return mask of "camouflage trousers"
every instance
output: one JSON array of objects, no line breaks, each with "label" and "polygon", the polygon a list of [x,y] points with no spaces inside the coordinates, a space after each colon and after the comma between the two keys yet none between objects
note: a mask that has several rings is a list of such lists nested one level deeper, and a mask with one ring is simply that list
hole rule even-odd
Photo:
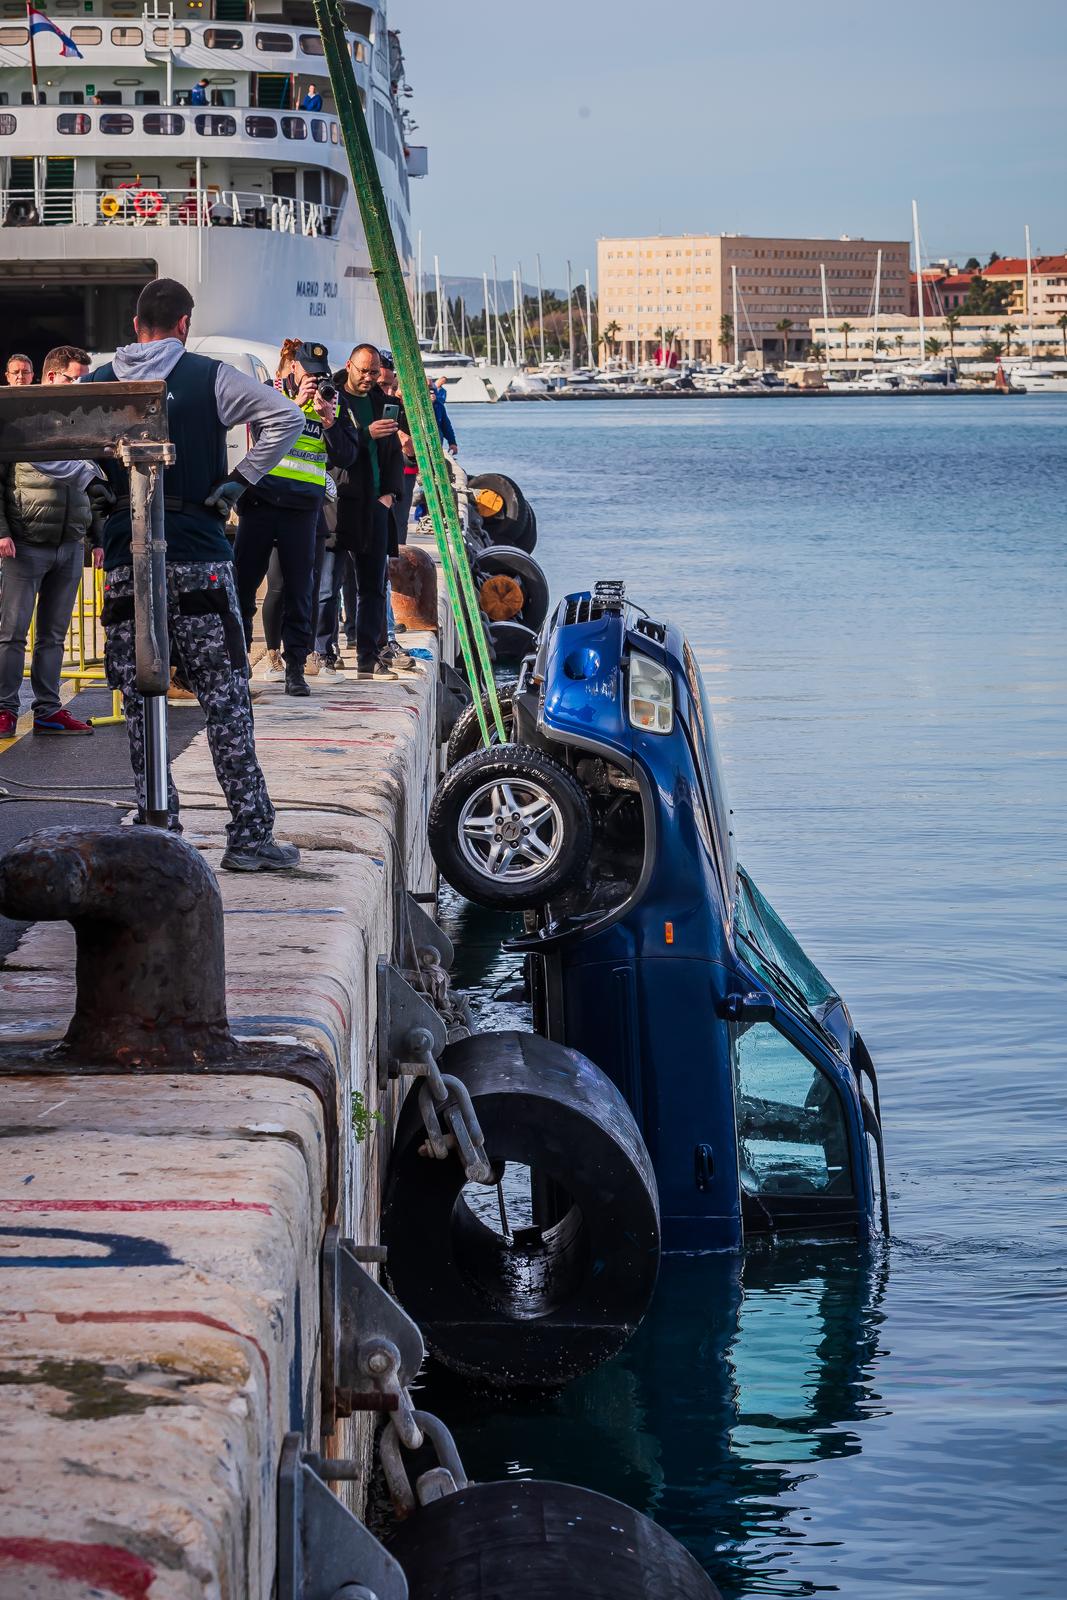
[{"label": "camouflage trousers", "polygon": [[[205,714],[207,737],[215,771],[232,816],[227,832],[230,847],[241,849],[271,839],[275,815],[256,754],[252,710],[240,614],[230,562],[167,562],[168,616],[171,659],[183,684],[196,695]],[[120,567],[107,574],[105,592],[105,667],[109,686],[122,692],[140,817],[144,819],[146,804],[144,701],[136,686],[134,627],[132,616],[120,617],[133,597],[132,568]],[[178,828],[179,800],[168,763],[170,827]],[[121,619],[108,623],[106,613],[108,600]],[[230,610],[197,611],[197,606],[225,606],[224,593]]]}]

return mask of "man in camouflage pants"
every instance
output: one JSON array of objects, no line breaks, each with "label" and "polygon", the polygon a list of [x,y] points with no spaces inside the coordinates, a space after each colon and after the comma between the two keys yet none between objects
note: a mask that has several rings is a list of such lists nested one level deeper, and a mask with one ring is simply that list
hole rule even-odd
[{"label": "man in camouflage pants", "polygon": [[[158,279],[141,291],[134,323],[138,341],[117,351],[113,362],[93,372],[87,381],[165,379],[168,425],[177,460],[163,474],[169,636],[173,661],[181,681],[196,695],[205,713],[209,751],[232,817],[221,865],[236,872],[290,869],[300,861],[297,848],[273,840],[274,812],[256,755],[245,643],[233,575],[232,550],[224,531],[227,515],[245,489],[273,468],[300,434],[304,419],[297,407],[273,388],[246,377],[230,365],[185,351],[193,303],[188,291],[174,280]],[[123,693],[140,817],[146,814],[144,701],[136,686],[135,639],[128,483],[121,469],[111,461],[104,466],[117,502],[104,528],[105,596],[102,617],[106,632],[105,660],[108,682]],[[254,443],[237,469],[227,470],[226,431],[241,422],[251,427]],[[178,830],[178,796],[168,767],[170,827]]]}]

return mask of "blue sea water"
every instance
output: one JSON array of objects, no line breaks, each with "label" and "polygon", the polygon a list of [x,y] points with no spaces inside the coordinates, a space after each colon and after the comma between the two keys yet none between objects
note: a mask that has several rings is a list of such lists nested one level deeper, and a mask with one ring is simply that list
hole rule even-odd
[{"label": "blue sea water", "polygon": [[[616,1495],[655,1516],[694,1552],[727,1596],[1053,1600],[1065,1592],[1062,1526],[1067,1494],[1065,1449],[1067,1008],[1063,982],[1067,892],[1062,831],[1065,773],[1067,397],[538,404],[454,408],[465,466],[515,476],[538,512],[540,559],[556,595],[614,576],[652,613],[684,620],[716,709],[742,861],[848,1001],[879,1065],[893,1216],[891,1247],[869,1256],[843,1248],[668,1261],[647,1323],[611,1365],[545,1402],[470,1402],[458,1434],[470,1474],[562,1477]],[[511,963],[497,951],[498,924],[467,910],[464,957],[495,1027],[512,1021],[488,996]]]}]

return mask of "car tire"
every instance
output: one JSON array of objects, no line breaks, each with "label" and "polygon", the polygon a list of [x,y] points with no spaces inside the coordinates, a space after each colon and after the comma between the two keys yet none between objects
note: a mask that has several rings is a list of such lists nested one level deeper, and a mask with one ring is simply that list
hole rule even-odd
[{"label": "car tire", "polygon": [[[472,704],[463,711],[455,723],[446,748],[446,770],[451,770],[462,760],[484,748],[476,707]],[[517,684],[513,681],[495,686],[505,732],[505,742],[511,742],[514,724],[513,697]],[[490,730],[492,746],[499,747],[501,742],[497,734],[489,705],[488,695],[482,695],[482,704]]]},{"label": "car tire", "polygon": [[430,809],[428,831],[430,848],[441,875],[470,901],[491,909],[535,909],[550,901],[578,878],[588,862],[593,842],[593,816],[588,796],[567,768],[542,752],[526,746],[511,744],[480,750],[458,762],[439,785]]},{"label": "car tire", "polygon": [[536,632],[543,624],[549,608],[550,594],[547,578],[535,559],[522,549],[505,546],[492,546],[476,555],[472,563],[472,573],[477,588],[489,577],[502,575],[515,579],[523,591],[523,607],[513,619]]}]

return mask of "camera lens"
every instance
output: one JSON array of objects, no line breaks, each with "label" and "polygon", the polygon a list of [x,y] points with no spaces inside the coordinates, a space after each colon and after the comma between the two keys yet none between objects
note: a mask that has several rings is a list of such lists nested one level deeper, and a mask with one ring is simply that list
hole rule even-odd
[{"label": "camera lens", "polygon": [[318,392],[319,396],[325,403],[330,404],[334,403],[338,394],[338,389],[334,384],[328,381],[321,381],[318,386]]}]

